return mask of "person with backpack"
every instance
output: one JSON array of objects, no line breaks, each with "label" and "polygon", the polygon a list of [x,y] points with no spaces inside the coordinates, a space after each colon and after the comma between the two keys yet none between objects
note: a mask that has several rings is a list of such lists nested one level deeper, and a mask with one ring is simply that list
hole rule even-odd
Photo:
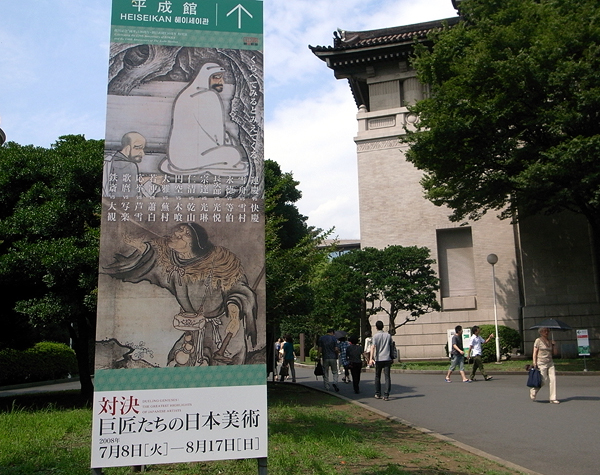
[{"label": "person with backpack", "polygon": [[451,383],[450,377],[452,373],[457,366],[459,367],[459,371],[462,377],[462,382],[469,383],[472,381],[466,377],[464,369],[464,360],[463,337],[462,338],[463,329],[461,325],[457,325],[455,328],[455,333],[452,338],[452,345],[450,353],[451,357],[451,363],[444,382]]}]

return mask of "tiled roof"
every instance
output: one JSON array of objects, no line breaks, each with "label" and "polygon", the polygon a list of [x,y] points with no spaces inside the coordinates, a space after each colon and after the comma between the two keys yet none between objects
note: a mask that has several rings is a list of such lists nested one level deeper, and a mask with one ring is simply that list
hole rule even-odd
[{"label": "tiled roof", "polygon": [[345,50],[353,50],[377,46],[411,42],[416,38],[420,39],[424,38],[429,34],[434,31],[441,28],[445,23],[451,26],[457,23],[461,19],[457,16],[452,18],[404,26],[364,31],[347,31],[338,29],[334,34],[334,46],[309,46],[313,53],[326,52],[341,52]]}]

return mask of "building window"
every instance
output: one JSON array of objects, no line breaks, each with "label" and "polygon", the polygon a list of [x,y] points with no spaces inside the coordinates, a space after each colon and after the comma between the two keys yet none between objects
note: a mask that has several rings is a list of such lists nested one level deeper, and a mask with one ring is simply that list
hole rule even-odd
[{"label": "building window", "polygon": [[[442,299],[447,298],[475,296],[476,292],[472,235],[470,226],[465,228],[443,229],[437,231],[438,258],[441,295]],[[469,301],[474,301],[474,299],[469,299]]]}]

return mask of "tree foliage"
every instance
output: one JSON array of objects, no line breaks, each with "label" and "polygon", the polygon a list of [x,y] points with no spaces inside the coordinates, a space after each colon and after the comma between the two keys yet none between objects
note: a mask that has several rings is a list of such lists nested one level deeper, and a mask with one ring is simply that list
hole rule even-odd
[{"label": "tree foliage", "polygon": [[296,334],[307,331],[312,328],[310,317],[314,302],[314,295],[312,283],[317,268],[326,260],[327,249],[320,247],[327,233],[310,228],[306,223],[307,218],[300,214],[295,204],[302,196],[298,188],[299,182],[293,179],[292,173],[284,173],[275,161],[265,160],[266,253],[267,322],[270,327],[277,331],[282,324],[287,325],[286,331]]},{"label": "tree foliage", "polygon": [[343,330],[355,335],[361,335],[361,323],[367,325],[361,318],[365,314],[364,310],[365,302],[365,290],[367,283],[366,277],[354,264],[358,258],[354,255],[358,250],[338,256],[326,265],[322,266],[315,280],[315,322],[319,322],[318,333],[323,335],[328,328]]},{"label": "tree foliage", "polygon": [[429,249],[415,246],[405,247],[395,245],[383,249],[369,248],[344,254],[336,258],[325,272],[322,280],[321,299],[332,318],[342,321],[353,317],[357,323],[364,300],[367,316],[386,313],[389,319],[389,332],[393,335],[399,327],[416,320],[422,315],[440,309],[436,296],[439,282],[431,266],[436,262],[430,256]]},{"label": "tree foliage", "polygon": [[502,218],[528,215],[541,212],[550,213],[568,210],[583,214],[591,224],[596,236],[600,236],[600,71],[600,8],[596,0],[462,0],[460,7],[462,22],[435,35],[431,50],[424,46],[418,47],[414,63],[421,81],[431,87],[431,96],[411,108],[421,117],[417,130],[404,139],[411,146],[406,158],[425,173],[422,183],[428,198],[437,205],[448,205],[453,211],[452,220],[477,219],[490,210],[499,211]]},{"label": "tree foliage", "polygon": [[100,197],[103,156],[103,141],[71,135],[61,137],[50,149],[9,143],[0,148],[0,281],[4,289],[10,289],[8,300],[2,310],[3,325],[16,314],[27,316],[27,324],[22,327],[38,329],[42,334],[49,329],[61,328],[71,338],[77,354],[83,395],[91,394],[89,346],[95,331],[97,276],[100,215]]},{"label": "tree foliage", "polygon": [[[521,344],[521,337],[518,331],[512,328],[501,325],[498,325],[498,335],[495,336],[500,338],[500,356],[510,360],[511,355],[515,348],[520,348]],[[482,360],[485,362],[495,362],[497,358],[496,351],[495,340],[493,339],[482,347]],[[491,333],[495,333],[495,325],[481,325],[480,328],[481,329],[480,336],[486,340]]]}]

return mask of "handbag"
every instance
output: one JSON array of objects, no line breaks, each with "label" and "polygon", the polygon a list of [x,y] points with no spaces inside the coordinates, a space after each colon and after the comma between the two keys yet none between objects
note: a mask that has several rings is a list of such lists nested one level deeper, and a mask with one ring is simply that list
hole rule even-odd
[{"label": "handbag", "polygon": [[395,342],[393,341],[392,340],[391,350],[392,360],[397,360],[398,358],[398,353]]},{"label": "handbag", "polygon": [[535,368],[531,368],[528,375],[527,386],[533,388],[540,388],[542,384],[542,377],[540,372],[539,369]]},{"label": "handbag", "polygon": [[322,364],[320,360],[319,359],[316,363],[315,370],[314,368],[314,373],[316,377],[325,375],[324,374],[324,370]]}]

